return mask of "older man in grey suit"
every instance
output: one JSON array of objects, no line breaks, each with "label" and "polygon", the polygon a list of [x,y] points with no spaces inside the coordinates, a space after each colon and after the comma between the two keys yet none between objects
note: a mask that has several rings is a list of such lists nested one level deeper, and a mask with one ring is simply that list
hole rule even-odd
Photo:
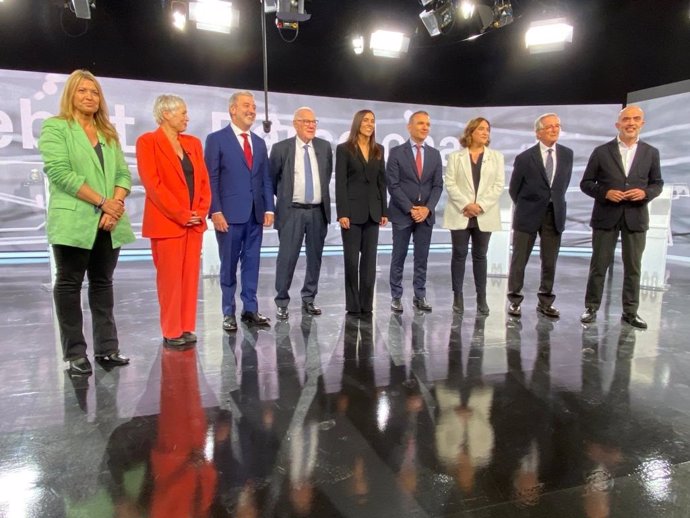
[{"label": "older man in grey suit", "polygon": [[279,249],[276,266],[276,292],[277,318],[283,320],[288,318],[289,290],[303,241],[306,251],[306,273],[301,293],[303,310],[312,315],[319,315],[323,311],[313,303],[317,294],[323,248],[331,213],[329,187],[333,169],[332,148],[328,142],[315,136],[318,122],[313,111],[306,106],[295,110],[293,120],[296,136],[273,144],[270,155],[271,172],[276,199],[275,220],[274,224],[279,236]]}]

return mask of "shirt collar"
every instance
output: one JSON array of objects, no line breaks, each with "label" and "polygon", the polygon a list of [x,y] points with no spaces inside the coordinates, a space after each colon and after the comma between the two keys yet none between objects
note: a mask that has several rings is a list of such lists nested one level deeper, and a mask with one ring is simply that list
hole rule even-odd
[{"label": "shirt collar", "polygon": [[304,149],[302,148],[306,145],[312,146],[313,145],[311,141],[309,142],[305,142],[300,139],[297,135],[295,135],[296,143],[298,147]]},{"label": "shirt collar", "polygon": [[619,135],[617,135],[616,138],[619,148],[621,146],[623,146],[627,148],[632,148],[636,146],[640,140],[639,137],[636,139],[634,143],[629,146],[626,144],[621,140]]},{"label": "shirt collar", "polygon": [[242,133],[245,133],[250,134],[251,132],[251,127],[250,129],[245,131],[240,129],[239,127],[234,124],[235,123],[230,122],[230,126],[235,134],[236,135],[239,137]]},{"label": "shirt collar", "polygon": [[553,144],[553,146],[549,147],[544,144],[543,142],[539,141],[540,150],[542,154],[546,153],[548,149],[553,149],[555,152],[556,143]]},{"label": "shirt collar", "polygon": [[423,143],[418,143],[414,141],[411,139],[409,139],[410,144],[413,151],[416,150],[416,146],[419,145],[423,148],[425,145],[425,141],[421,142]]}]

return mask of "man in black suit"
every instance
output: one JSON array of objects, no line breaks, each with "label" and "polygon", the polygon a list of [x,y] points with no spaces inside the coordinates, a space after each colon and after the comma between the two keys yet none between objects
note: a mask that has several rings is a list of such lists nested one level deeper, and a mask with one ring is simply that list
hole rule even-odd
[{"label": "man in black suit", "polygon": [[561,315],[553,305],[555,298],[553,288],[558,255],[566,218],[566,193],[571,178],[573,161],[573,150],[556,143],[559,137],[561,126],[559,117],[554,113],[546,113],[537,118],[534,127],[538,143],[516,156],[508,190],[514,205],[512,253],[508,285],[509,315],[520,318],[525,269],[538,234],[540,238],[541,278],[538,294],[537,311],[548,317],[557,318]]},{"label": "man in black suit", "polygon": [[293,120],[296,136],[273,144],[270,155],[270,166],[276,200],[276,205],[274,226],[279,234],[279,248],[276,266],[276,292],[277,318],[283,320],[288,318],[289,291],[303,240],[306,248],[306,269],[304,282],[301,292],[303,310],[312,315],[320,315],[322,310],[313,303],[317,294],[324,242],[331,216],[331,206],[329,188],[333,167],[333,156],[330,143],[315,136],[318,121],[310,108],[302,107],[295,111]]},{"label": "man in black suit", "polygon": [[585,310],[580,319],[583,323],[593,322],[601,303],[606,271],[613,261],[617,239],[621,235],[623,267],[622,320],[635,327],[645,329],[647,324],[638,314],[641,267],[641,260],[646,241],[646,231],[649,225],[648,203],[662,192],[663,184],[660,168],[659,150],[639,140],[640,131],[644,124],[644,112],[637,106],[631,105],[622,110],[615,125],[619,132],[617,138],[594,149],[579,186],[583,192],[595,199],[590,224],[592,228],[592,254],[585,298]]},{"label": "man in black suit", "polygon": [[431,311],[432,307],[426,298],[426,277],[427,263],[432,231],[435,220],[435,208],[441,195],[443,186],[442,163],[439,151],[425,143],[430,129],[430,118],[427,112],[417,111],[410,116],[407,127],[410,137],[408,141],[390,150],[386,169],[388,190],[391,196],[389,206],[389,218],[393,226],[393,246],[390,269],[391,309],[396,312],[404,311],[401,299],[403,291],[402,284],[404,265],[411,236],[414,236],[414,266],[413,281],[414,293],[413,304],[422,311]]}]

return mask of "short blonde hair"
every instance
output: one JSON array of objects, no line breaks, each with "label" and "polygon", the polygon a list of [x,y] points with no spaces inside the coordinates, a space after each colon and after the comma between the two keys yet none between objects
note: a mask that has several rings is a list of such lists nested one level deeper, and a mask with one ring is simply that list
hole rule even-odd
[{"label": "short blonde hair", "polygon": [[153,115],[156,123],[160,125],[163,121],[163,113],[167,111],[172,112],[177,110],[182,106],[186,106],[185,101],[179,96],[172,94],[163,94],[158,96],[154,102],[153,111]]}]

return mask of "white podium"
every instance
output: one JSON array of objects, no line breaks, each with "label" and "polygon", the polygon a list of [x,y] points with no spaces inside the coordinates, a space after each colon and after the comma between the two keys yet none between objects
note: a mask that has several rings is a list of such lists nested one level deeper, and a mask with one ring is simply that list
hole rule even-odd
[{"label": "white podium", "polygon": [[667,277],[666,265],[667,249],[671,241],[671,204],[673,190],[672,186],[665,186],[662,191],[661,195],[650,202],[648,206],[650,222],[646,237],[646,243],[641,266],[641,287],[650,290],[664,290],[668,287],[666,283]]},{"label": "white podium", "polygon": [[511,234],[513,211],[513,205],[506,187],[503,192],[499,201],[501,224],[501,231],[492,232],[487,253],[487,272],[488,276],[499,277],[507,277],[509,272],[510,260]]}]

